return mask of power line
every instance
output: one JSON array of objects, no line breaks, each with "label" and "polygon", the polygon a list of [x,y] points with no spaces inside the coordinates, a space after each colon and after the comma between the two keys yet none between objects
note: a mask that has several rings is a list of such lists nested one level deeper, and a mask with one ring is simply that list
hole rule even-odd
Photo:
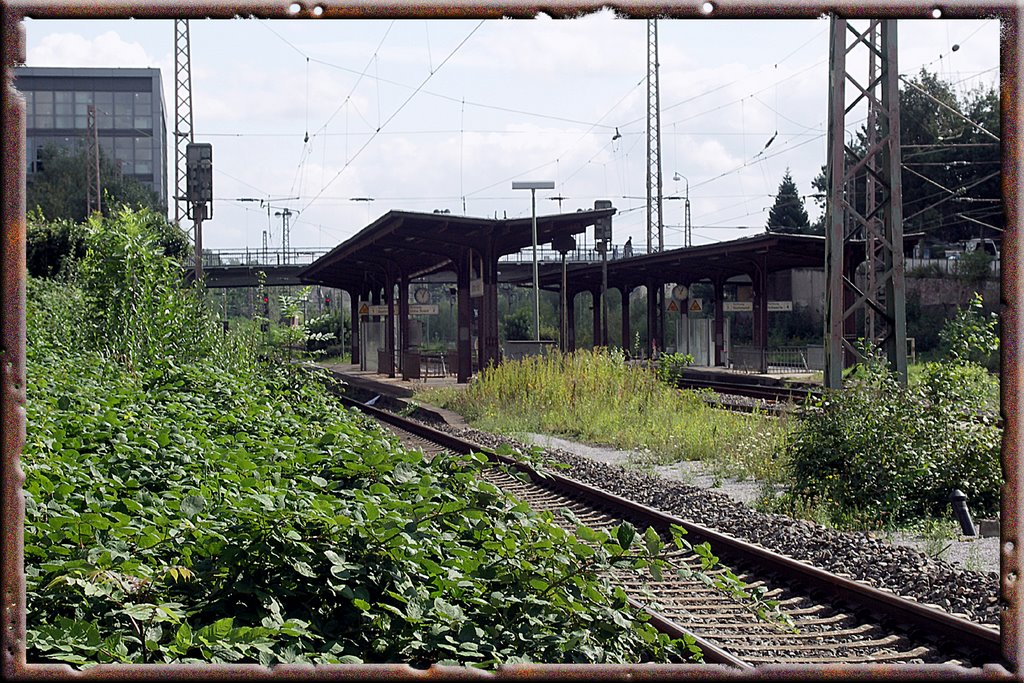
[{"label": "power line", "polygon": [[1000,141],[1000,137],[994,134],[965,116],[960,112],[935,97],[922,88],[905,77],[901,75],[899,78],[907,85],[915,89],[926,97],[955,115],[982,133],[992,138],[997,141]]},{"label": "power line", "polygon": [[397,109],[384,121],[373,135],[342,167],[300,211],[305,211],[351,164],[370,144],[381,130],[402,111],[421,89],[451,58],[475,33],[483,25],[484,21],[480,21],[458,45],[452,50],[438,66],[436,70],[432,71]]},{"label": "power line", "polygon": [[[497,105],[487,104],[448,95],[428,90],[422,90],[423,94],[452,102],[480,108],[518,114],[522,115],[590,126],[598,126],[610,129],[615,127],[611,125],[596,123],[548,114],[535,112]],[[369,76],[372,80],[412,90],[414,86],[378,76]],[[355,70],[314,58],[310,59],[325,66],[352,73],[360,73]]]},{"label": "power line", "polygon": [[904,218],[904,222],[906,222],[938,205],[943,203],[990,179],[999,175],[1001,171],[996,171],[968,185],[962,186],[955,191],[955,193],[940,200],[927,207],[918,211],[911,215]]}]

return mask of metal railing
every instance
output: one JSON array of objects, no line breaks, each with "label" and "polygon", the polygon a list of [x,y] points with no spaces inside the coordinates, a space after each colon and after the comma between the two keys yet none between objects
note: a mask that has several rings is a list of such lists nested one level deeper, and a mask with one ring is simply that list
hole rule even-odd
[{"label": "metal railing", "polygon": [[[784,347],[771,347],[763,350],[768,373],[791,372],[812,372],[821,368],[815,368],[816,364],[811,347],[805,346],[786,346]],[[756,373],[761,372],[762,362],[762,348],[754,346],[737,346],[732,347],[729,352],[729,361],[732,368],[744,372]]]},{"label": "metal railing", "polygon": [[[566,253],[566,262],[585,262],[590,263],[602,261],[602,254],[592,246],[586,245]],[[533,257],[532,247],[528,247],[518,252],[503,256],[498,260],[502,263],[532,263]],[[547,246],[538,245],[537,252],[538,262],[561,262],[561,253]],[[625,258],[623,245],[610,245],[607,256],[609,261]],[[646,246],[633,245],[632,250],[632,257],[647,255]],[[680,248],[683,245],[666,245],[665,250]]]},{"label": "metal railing", "polygon": [[[934,271],[946,275],[958,275],[961,271],[961,259],[952,257],[937,259],[912,258],[908,257],[905,260],[905,273],[909,276],[915,276],[915,271],[927,274],[927,271]],[[999,277],[1001,272],[1000,259],[993,258],[990,264],[990,275],[995,278]]]},{"label": "metal railing", "polygon": [[278,249],[246,249],[204,250],[203,255],[203,267],[247,267],[256,265],[275,266],[298,265],[308,265],[327,253],[330,249],[322,248],[298,248],[285,251]]},{"label": "metal railing", "polygon": [[[203,267],[246,267],[256,265],[280,266],[287,265],[308,265],[330,251],[328,248],[301,248],[291,249],[286,252],[280,249],[271,249],[246,248],[236,249],[203,250]],[[602,254],[591,246],[567,252],[566,257],[567,262],[582,262],[593,263],[602,261]],[[531,247],[516,253],[503,256],[498,261],[504,263],[532,263],[533,255]],[[539,262],[561,262],[561,254],[547,246],[538,246],[537,254]],[[608,252],[608,260],[624,259],[623,245],[612,245]],[[646,254],[646,248],[642,246],[633,246],[632,256],[640,256]],[[665,249],[673,249],[679,247],[668,245]]]}]

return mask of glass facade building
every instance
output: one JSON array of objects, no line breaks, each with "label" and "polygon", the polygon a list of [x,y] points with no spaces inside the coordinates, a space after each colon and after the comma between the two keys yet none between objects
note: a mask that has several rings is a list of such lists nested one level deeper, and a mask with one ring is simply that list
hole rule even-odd
[{"label": "glass facade building", "polygon": [[16,67],[15,86],[26,99],[26,153],[28,178],[38,170],[42,150],[48,143],[71,148],[85,142],[88,106],[95,105],[98,139],[102,157],[114,160],[124,174],[134,177],[157,192],[164,206],[168,206],[167,135],[160,69],[138,68],[90,68]]}]

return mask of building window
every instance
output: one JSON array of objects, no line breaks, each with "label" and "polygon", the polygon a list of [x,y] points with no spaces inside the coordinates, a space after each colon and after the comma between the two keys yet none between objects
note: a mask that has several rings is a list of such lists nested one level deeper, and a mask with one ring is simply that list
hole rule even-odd
[{"label": "building window", "polygon": [[134,117],[134,128],[141,130],[147,130],[152,129],[152,117],[148,116],[138,116],[138,115]]},{"label": "building window", "polygon": [[[118,137],[114,139],[114,158],[119,162],[132,162],[134,158],[133,151],[133,139],[126,137]],[[130,172],[127,167],[122,165],[122,170],[126,173]]]},{"label": "building window", "polygon": [[133,94],[130,92],[114,92],[114,112],[115,117],[126,116],[130,118],[133,114]]},{"label": "building window", "polygon": [[74,121],[74,117],[69,115],[58,115],[56,118],[56,128],[72,128]]},{"label": "building window", "polygon": [[113,93],[108,91],[99,91],[95,93],[94,102],[98,111],[113,116]]},{"label": "building window", "polygon": [[70,91],[55,91],[53,94],[55,103],[73,103],[73,93]]}]

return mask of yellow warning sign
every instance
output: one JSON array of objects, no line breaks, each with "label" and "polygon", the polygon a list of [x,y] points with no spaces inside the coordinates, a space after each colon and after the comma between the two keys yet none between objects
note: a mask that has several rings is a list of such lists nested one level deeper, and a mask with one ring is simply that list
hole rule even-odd
[{"label": "yellow warning sign", "polygon": [[368,304],[364,302],[360,307],[358,312],[360,316],[364,316],[369,314],[369,308]]},{"label": "yellow warning sign", "polygon": [[668,304],[667,309],[670,312],[678,312],[679,309],[677,304],[675,300],[671,300]]},{"label": "yellow warning sign", "polygon": [[691,300],[688,310],[691,313],[702,312],[702,303],[701,299],[695,299],[697,298]]}]

